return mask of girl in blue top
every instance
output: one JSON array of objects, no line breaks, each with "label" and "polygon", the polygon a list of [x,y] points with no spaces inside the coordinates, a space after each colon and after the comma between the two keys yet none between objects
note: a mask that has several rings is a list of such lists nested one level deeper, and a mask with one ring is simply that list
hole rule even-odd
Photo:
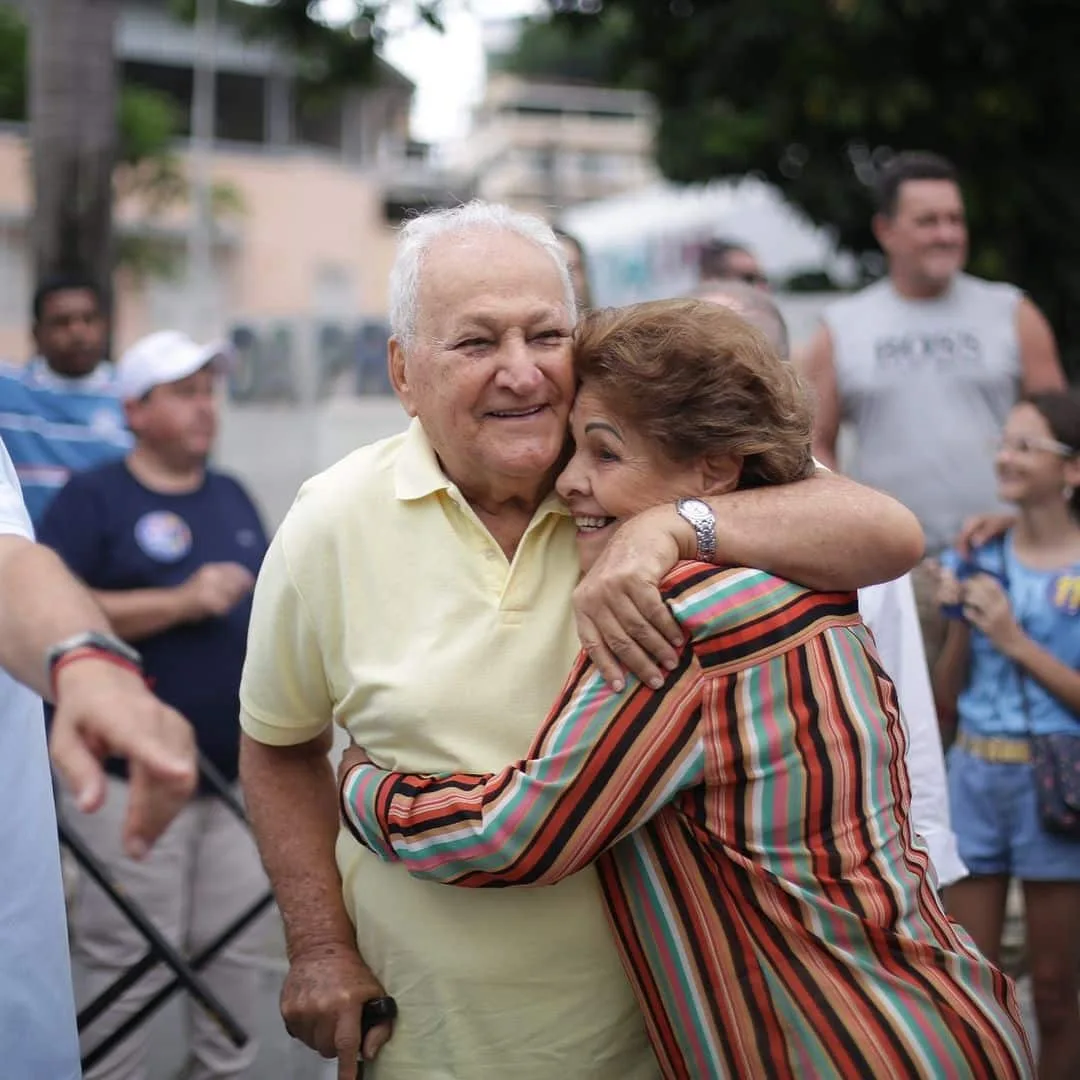
[{"label": "girl in blue top", "polygon": [[995,460],[1000,498],[1018,507],[1019,514],[1005,535],[978,548],[968,561],[953,560],[941,572],[939,600],[953,617],[933,676],[939,701],[959,714],[957,739],[948,756],[950,809],[962,859],[972,874],[947,890],[946,906],[991,961],[998,962],[1010,878],[1023,882],[1028,954],[1040,1048],[1039,1080],[1080,1078],[1080,1010],[1078,1004],[1080,961],[1080,842],[1049,834],[1041,827],[1028,736],[1061,733],[1080,739],[1080,394],[1072,391],[1037,394],[1016,405],[1009,415]]}]

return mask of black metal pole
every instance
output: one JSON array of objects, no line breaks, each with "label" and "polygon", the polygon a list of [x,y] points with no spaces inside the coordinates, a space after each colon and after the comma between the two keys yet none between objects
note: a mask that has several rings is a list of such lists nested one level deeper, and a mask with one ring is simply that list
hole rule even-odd
[{"label": "black metal pole", "polygon": [[[115,1046],[124,1039],[170,998],[184,983],[178,972],[176,976],[163,986],[135,1012],[97,1046],[83,1057],[82,1064],[84,1071],[89,1069]],[[273,902],[273,894],[268,892],[230,924],[190,960],[192,970],[198,971],[205,967],[230,940],[241,932]],[[235,1045],[242,1046],[247,1040],[246,1036],[239,1042],[226,1030]],[[211,1014],[221,1023],[221,1015]]]},{"label": "black metal pole", "polygon": [[67,846],[83,868],[109,895],[112,900],[148,942],[153,950],[176,973],[177,979],[221,1025],[223,1029],[236,1046],[242,1046],[247,1040],[247,1035],[217,996],[192,970],[183,957],[136,905],[118,888],[102,865],[84,842],[61,821],[58,825],[61,842]]},{"label": "black metal pole", "polygon": [[[120,976],[79,1012],[77,1019],[78,1029],[82,1030],[91,1023],[128,989],[160,961],[154,949],[150,949],[139,961]],[[209,760],[200,755],[199,763],[200,771],[224,802],[246,825],[247,821],[243,806],[237,798],[228,782]],[[197,966],[191,963],[192,970],[198,970]]]},{"label": "black metal pole", "polygon": [[235,793],[231,784],[208,758],[200,754],[198,759],[199,771],[204,780],[214,789],[215,793],[238,818],[243,823],[247,825],[248,821],[245,809]]}]

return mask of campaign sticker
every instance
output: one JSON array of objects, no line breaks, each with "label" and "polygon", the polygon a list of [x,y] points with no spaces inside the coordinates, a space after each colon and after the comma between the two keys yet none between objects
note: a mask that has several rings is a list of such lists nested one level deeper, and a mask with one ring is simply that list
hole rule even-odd
[{"label": "campaign sticker", "polygon": [[182,518],[170,511],[155,511],[143,515],[135,525],[135,538],[143,552],[157,561],[170,563],[178,561],[188,554],[192,545],[192,536],[190,528]]}]

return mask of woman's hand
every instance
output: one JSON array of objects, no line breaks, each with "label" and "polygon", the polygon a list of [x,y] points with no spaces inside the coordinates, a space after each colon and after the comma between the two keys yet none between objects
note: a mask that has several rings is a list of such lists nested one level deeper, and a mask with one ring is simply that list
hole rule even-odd
[{"label": "woman's hand", "polygon": [[666,671],[676,665],[685,635],[662,599],[659,583],[681,558],[679,533],[689,531],[691,543],[697,543],[692,530],[671,505],[649,509],[622,524],[574,592],[573,605],[580,642],[609,684],[618,692],[624,687],[626,669],[655,689],[663,684]]},{"label": "woman's hand", "polygon": [[966,519],[956,542],[957,549],[964,558],[969,558],[974,550],[1005,534],[1016,522],[1015,515],[998,513],[977,515]]},{"label": "woman's hand", "polygon": [[986,636],[1000,653],[1007,656],[1025,639],[1024,633],[1015,620],[1008,597],[997,579],[987,574],[977,574],[962,584],[963,610],[966,619]]},{"label": "woman's hand", "polygon": [[339,788],[344,786],[349,773],[356,767],[363,764],[373,764],[364,750],[351,741],[339,763],[337,775]]}]

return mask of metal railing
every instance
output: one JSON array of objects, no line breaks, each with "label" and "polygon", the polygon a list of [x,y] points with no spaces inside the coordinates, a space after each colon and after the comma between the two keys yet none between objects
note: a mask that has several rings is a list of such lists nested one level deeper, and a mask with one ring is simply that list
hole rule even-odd
[{"label": "metal railing", "polygon": [[[82,1056],[82,1069],[88,1070],[149,1019],[177,992],[185,991],[216,1021],[233,1044],[238,1047],[245,1045],[250,1036],[200,975],[201,971],[231,942],[273,904],[273,894],[269,890],[225,926],[220,933],[194,955],[186,958],[164,936],[112,876],[105,865],[61,817],[58,822],[60,843],[67,848],[82,870],[105,892],[148,944],[146,953],[80,1010],[77,1017],[78,1030],[82,1033],[139,980],[163,963],[174,975],[135,1012]],[[246,827],[248,823],[243,806],[228,782],[210,762],[200,756],[200,775],[215,797],[220,798]]]}]

